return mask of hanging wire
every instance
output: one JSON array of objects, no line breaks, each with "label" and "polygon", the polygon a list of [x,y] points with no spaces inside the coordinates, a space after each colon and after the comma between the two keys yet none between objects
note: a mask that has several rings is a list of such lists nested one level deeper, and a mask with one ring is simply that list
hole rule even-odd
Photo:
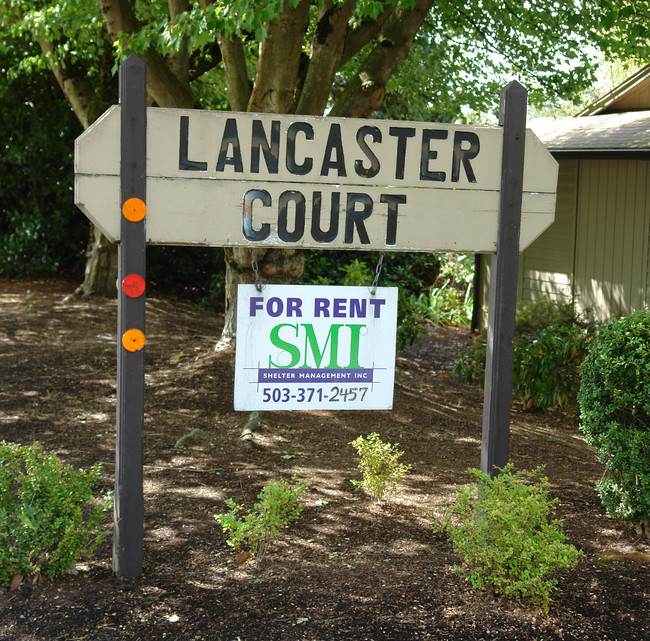
[{"label": "hanging wire", "polygon": [[373,282],[370,288],[370,292],[373,297],[376,293],[377,287],[382,268],[384,257],[384,252],[381,252],[376,266],[375,274]]},{"label": "hanging wire", "polygon": [[263,288],[260,280],[258,263],[255,254],[255,249],[251,250],[251,265],[254,275],[254,282],[256,290],[261,293]]}]

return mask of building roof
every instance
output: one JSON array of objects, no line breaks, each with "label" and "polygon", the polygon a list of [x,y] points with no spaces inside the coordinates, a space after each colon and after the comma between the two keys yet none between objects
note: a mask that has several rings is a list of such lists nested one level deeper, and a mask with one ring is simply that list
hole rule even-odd
[{"label": "building roof", "polygon": [[650,64],[641,68],[607,94],[586,108],[574,117],[556,120],[548,119],[537,119],[530,122],[529,126],[552,154],[565,156],[572,155],[583,157],[587,155],[600,158],[650,158]]},{"label": "building roof", "polygon": [[640,153],[646,156],[650,151],[650,110],[606,114],[574,118],[566,118],[558,120],[538,119],[530,122],[529,126],[550,152],[561,154],[573,153],[582,155],[587,153],[601,156],[605,154],[611,157],[621,157],[636,156]]},{"label": "building roof", "polygon": [[577,117],[590,116],[605,113],[621,112],[625,111],[650,109],[650,63],[638,70],[613,89],[577,114]]}]

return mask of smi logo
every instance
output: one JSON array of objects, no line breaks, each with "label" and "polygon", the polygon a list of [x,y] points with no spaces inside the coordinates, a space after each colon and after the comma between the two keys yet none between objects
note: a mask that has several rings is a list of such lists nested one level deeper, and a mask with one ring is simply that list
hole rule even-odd
[{"label": "smi logo", "polygon": [[270,332],[270,343],[279,350],[275,355],[269,355],[268,368],[290,369],[295,368],[303,369],[324,368],[329,370],[348,369],[362,369],[359,359],[361,338],[367,333],[367,326],[363,324],[345,324],[339,323],[331,324],[324,340],[319,341],[313,323],[282,323],[273,327]]}]

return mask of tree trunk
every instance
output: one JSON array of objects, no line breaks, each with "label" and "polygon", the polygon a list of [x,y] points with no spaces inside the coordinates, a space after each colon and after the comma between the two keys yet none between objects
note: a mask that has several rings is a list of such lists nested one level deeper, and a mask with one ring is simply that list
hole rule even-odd
[{"label": "tree trunk", "polygon": [[332,109],[329,115],[348,117],[367,117],[382,105],[387,82],[407,55],[416,34],[432,5],[432,0],[419,0],[411,10],[398,6],[391,14],[382,28],[375,45],[364,60],[358,71]]},{"label": "tree trunk", "polygon": [[[347,28],[354,2],[348,1],[342,3],[324,2],[320,7],[308,65],[304,65],[304,56],[301,47],[308,24],[308,2],[303,0],[293,9],[286,1],[283,13],[268,24],[268,38],[261,44],[255,81],[247,109],[254,112],[286,113],[294,111],[310,115],[323,115],[335,74],[343,61],[358,51],[372,38],[378,41],[335,106],[330,115],[353,117],[366,117],[381,104],[387,82],[407,54],[415,35],[434,0],[418,0],[412,10],[386,4],[378,19],[366,22],[357,31]],[[236,337],[236,290],[238,284],[255,282],[251,261],[251,252],[247,249],[235,249],[226,251],[226,309],[224,329],[217,348],[233,344]],[[304,264],[303,250],[258,249],[256,259],[259,270],[259,283],[291,283],[301,275]]]},{"label": "tree trunk", "polygon": [[[286,1],[284,11],[268,24],[267,37],[260,46],[260,52],[255,80],[247,107],[247,111],[269,113],[287,113],[296,101],[296,87],[301,84],[299,80],[302,45],[309,21],[309,1],[304,0],[292,9]],[[226,249],[226,292],[224,329],[216,348],[220,349],[234,344],[236,336],[236,307],[237,285],[257,282],[282,284],[294,282],[302,273],[304,266],[304,254],[302,250],[290,249],[261,248],[254,250],[246,248]],[[241,73],[241,66],[226,64],[228,76],[234,77]],[[257,264],[257,274],[253,268],[253,263]],[[230,57],[226,53],[224,62]],[[241,104],[240,100],[232,104]]]},{"label": "tree trunk", "polygon": [[91,236],[88,246],[84,280],[75,293],[85,296],[97,295],[111,297],[115,297],[117,290],[117,245],[109,241],[96,227],[91,226]]},{"label": "tree trunk", "polygon": [[246,248],[235,247],[226,249],[225,253],[226,267],[225,300],[225,322],[221,338],[215,349],[221,349],[234,344],[236,336],[237,292],[237,285],[242,284],[264,283],[281,284],[295,281],[302,273],[304,266],[304,251],[297,249],[289,249],[261,248],[253,250]]}]

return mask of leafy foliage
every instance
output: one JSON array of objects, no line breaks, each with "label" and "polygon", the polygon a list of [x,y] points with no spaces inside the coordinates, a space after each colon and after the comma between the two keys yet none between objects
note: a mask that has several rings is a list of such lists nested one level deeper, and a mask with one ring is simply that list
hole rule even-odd
[{"label": "leafy foliage", "polygon": [[646,535],[650,536],[650,311],[642,310],[629,316],[612,322],[602,328],[580,370],[580,389],[578,397],[582,422],[581,427],[589,444],[596,448],[600,460],[605,466],[605,477],[597,483],[597,489],[607,513],[636,526],[639,531],[645,528]]},{"label": "leafy foliage", "polygon": [[[574,323],[575,319],[565,306],[547,302],[523,305],[517,311],[513,360],[513,390],[517,398],[526,408],[537,407],[544,410],[556,405],[567,407],[574,403],[579,388],[578,369],[585,358],[592,342],[597,328],[593,325],[582,327],[563,323]],[[487,346],[487,333],[485,330],[475,338],[473,347],[460,355],[454,370],[455,375],[466,380],[470,384],[477,382],[484,386],[485,366]],[[559,324],[547,325],[554,320]]]},{"label": "leafy foliage", "polygon": [[[496,0],[478,3],[452,2],[437,4],[413,42],[411,53],[387,88],[387,99],[382,111],[387,117],[450,121],[459,117],[463,106],[481,114],[497,108],[499,87],[514,75],[531,88],[530,101],[536,104],[574,96],[592,82],[593,56],[588,44],[629,57],[643,58],[647,44],[643,17],[647,15],[647,2],[633,3],[623,0],[593,0],[589,2],[569,2],[559,6],[517,0],[506,5]],[[187,48],[194,79],[213,67],[199,64],[199,59],[211,56],[217,33],[259,43],[265,39],[269,22],[280,15],[287,5],[294,7],[299,2],[235,0],[227,2],[189,3],[186,11],[171,17],[165,1],[131,2],[138,29],[120,35],[114,46],[117,62],[133,52],[157,51],[165,57]],[[103,32],[105,27],[97,3],[92,0],[51,0],[47,1],[13,0],[0,8],[0,25],[7,33],[36,43],[40,37],[54,44],[49,61],[82,68],[90,78],[99,77],[99,60],[110,46]],[[357,0],[348,22],[355,31],[374,19],[398,1]],[[32,49],[25,55],[16,55],[9,71],[13,74],[49,66],[46,54]],[[346,84],[363,59],[364,52],[342,67],[336,84]],[[306,36],[309,41],[316,32],[317,6],[314,2],[311,25]],[[632,33],[627,33],[623,25],[633,23]],[[401,1],[401,6],[412,6],[415,0]],[[310,49],[308,40],[302,49]]]},{"label": "leafy foliage", "polygon": [[372,433],[364,437],[360,436],[350,443],[357,451],[361,458],[358,467],[362,472],[362,480],[351,480],[352,484],[359,489],[365,490],[371,497],[373,501],[378,502],[389,497],[396,492],[400,480],[410,469],[410,465],[400,464],[397,460],[405,453],[398,450],[399,444],[384,443],[377,433]]},{"label": "leafy foliage", "polygon": [[[437,325],[444,324],[469,325],[472,312],[473,260],[470,255],[421,253],[415,254],[388,252],[384,257],[378,280],[378,286],[399,286],[398,310],[397,347],[401,350],[413,344],[425,329],[427,323]],[[298,283],[307,284],[331,284],[371,286],[378,270],[379,253],[373,252],[332,251],[328,252],[309,252],[306,258],[305,269]]]},{"label": "leafy foliage", "polygon": [[557,588],[557,580],[554,575],[558,570],[568,570],[575,566],[581,553],[573,546],[567,543],[561,528],[561,521],[553,517],[559,499],[549,499],[548,478],[542,477],[535,481],[542,469],[514,472],[512,466],[508,464],[495,479],[477,469],[469,470],[476,482],[456,491],[456,501],[447,508],[441,522],[434,525],[434,529],[445,529],[456,550],[466,565],[454,568],[467,577],[475,589],[484,590],[490,588],[505,598],[519,598],[533,603],[547,611],[553,591]]},{"label": "leafy foliage", "polygon": [[61,576],[83,555],[89,554],[103,540],[104,532],[99,526],[103,513],[112,507],[109,498],[105,496],[103,503],[93,499],[93,489],[97,484],[102,468],[97,464],[88,473],[61,463],[55,453],[46,453],[36,441],[31,447],[4,442],[0,443],[0,585],[8,585],[13,575],[21,574],[27,576],[42,574],[49,577]]},{"label": "leafy foliage", "polygon": [[[62,63],[66,69],[80,68],[90,77],[97,77],[99,73],[99,61],[107,48],[110,52],[111,45],[104,36],[104,27],[97,3],[93,0],[57,0],[53,1],[33,0],[11,0],[0,7],[0,27],[4,35],[0,52],[12,57],[5,60],[7,75],[11,81],[22,74],[30,74],[38,70],[47,70],[51,63]],[[53,44],[51,50],[46,53],[38,45],[39,39]]]},{"label": "leafy foliage", "polygon": [[515,317],[515,334],[524,339],[533,339],[544,329],[551,326],[562,327],[587,327],[591,322],[577,315],[573,304],[569,302],[544,300],[524,303],[517,306]]},{"label": "leafy foliage", "polygon": [[650,2],[646,0],[597,0],[597,14],[599,21],[597,32],[598,36],[598,45],[611,56],[626,59],[631,59],[645,65],[650,57]]},{"label": "leafy foliage", "polygon": [[441,269],[435,284],[426,292],[419,295],[418,304],[424,307],[427,322],[436,325],[450,325],[469,326],[471,321],[473,309],[473,289],[474,267],[473,260],[470,255],[448,253],[441,255]]},{"label": "leafy foliage", "polygon": [[238,516],[245,508],[237,503],[229,497],[225,502],[230,511],[214,515],[224,532],[228,534],[227,544],[236,549],[241,549],[245,544],[260,561],[265,556],[269,542],[277,537],[280,530],[299,518],[303,508],[298,501],[309,486],[310,482],[296,482],[292,483],[284,480],[271,480],[261,491],[258,495],[259,501],[253,505],[253,509],[242,516]]},{"label": "leafy foliage", "polygon": [[528,408],[534,404],[544,410],[556,405],[567,406],[574,402],[578,387],[578,368],[586,356],[592,341],[595,329],[592,325],[587,330],[576,327],[550,326],[541,331],[538,338],[525,340],[515,346],[513,369],[513,385],[520,402]]},{"label": "leafy foliage", "polygon": [[[27,76],[21,76],[10,84],[0,82],[0,109],[3,114],[0,124],[0,138],[3,142],[3,151],[0,158],[0,277],[30,277],[62,273],[82,273],[86,242],[88,238],[88,221],[72,202],[73,176],[73,138],[80,132],[80,128],[67,104],[59,99],[59,91],[53,76],[48,72],[40,72]],[[0,68],[8,61],[0,54]]]}]

